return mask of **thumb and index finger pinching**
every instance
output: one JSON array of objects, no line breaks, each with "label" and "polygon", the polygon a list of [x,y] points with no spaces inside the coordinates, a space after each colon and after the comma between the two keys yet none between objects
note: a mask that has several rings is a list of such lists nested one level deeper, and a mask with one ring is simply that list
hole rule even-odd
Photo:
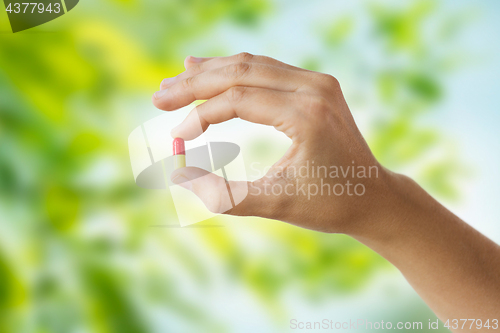
[{"label": "thumb and index finger pinching", "polygon": [[245,181],[228,181],[221,177],[200,168],[192,167],[186,167],[175,170],[171,175],[172,182],[192,192],[202,201],[209,211],[216,214],[220,214],[224,213],[236,215],[251,215],[249,209],[252,205],[247,204],[251,199],[254,194],[249,192],[249,183]]}]

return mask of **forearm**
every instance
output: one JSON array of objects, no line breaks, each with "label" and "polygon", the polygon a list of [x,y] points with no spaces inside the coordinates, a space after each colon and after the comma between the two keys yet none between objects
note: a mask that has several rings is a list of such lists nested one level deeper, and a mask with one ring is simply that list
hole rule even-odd
[{"label": "forearm", "polygon": [[461,220],[437,202],[413,181],[406,177],[394,174],[390,178],[390,198],[385,198],[386,202],[379,207],[383,211],[378,215],[384,220],[373,221],[380,226],[379,230],[366,234],[361,233],[353,236],[379,253],[396,266],[419,294],[433,310],[441,320],[454,319],[500,319],[500,247]]}]

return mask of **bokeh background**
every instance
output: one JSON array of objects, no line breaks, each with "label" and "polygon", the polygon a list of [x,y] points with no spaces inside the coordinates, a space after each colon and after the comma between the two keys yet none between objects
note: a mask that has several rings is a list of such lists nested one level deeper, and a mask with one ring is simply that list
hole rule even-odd
[{"label": "bokeh background", "polygon": [[[179,228],[169,192],[145,190],[135,185],[129,161],[127,139],[133,128],[162,113],[154,108],[149,100],[163,78],[182,72],[184,56],[222,56],[244,51],[268,55],[295,65],[332,74],[339,79],[357,123],[383,165],[411,176],[453,211],[494,240],[500,242],[499,172],[500,72],[500,5],[499,1],[447,0],[382,1],[280,0],[166,0],[83,0],[68,14],[42,26],[12,35],[5,11],[0,11],[0,332],[289,332],[291,319],[302,321],[365,319],[375,321],[435,321],[435,317],[398,272],[373,251],[345,236],[320,234],[270,220],[219,216],[188,228]],[[287,147],[287,139],[270,129],[233,120],[208,131],[241,145],[246,164],[258,161],[262,167],[273,163]]]}]

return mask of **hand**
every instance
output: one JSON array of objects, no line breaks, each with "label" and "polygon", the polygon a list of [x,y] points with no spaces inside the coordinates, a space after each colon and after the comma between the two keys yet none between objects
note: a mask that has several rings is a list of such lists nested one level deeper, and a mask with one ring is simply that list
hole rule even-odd
[{"label": "hand", "polygon": [[[242,182],[230,182],[233,197],[240,191],[248,194],[245,199],[233,208],[225,211],[229,207],[223,199],[227,189],[224,179],[200,169],[189,167],[176,170],[172,175],[172,180],[193,191],[211,211],[218,213],[258,216],[286,221],[304,227],[327,232],[350,232],[360,228],[377,207],[376,199],[385,189],[386,172],[376,161],[356,125],[343,96],[339,83],[333,76],[301,69],[287,65],[271,58],[244,53],[233,56],[217,58],[198,58],[188,57],[185,62],[186,71],[162,82],[160,91],[153,96],[153,102],[159,109],[170,111],[183,107],[196,100],[208,100],[195,108],[181,124],[172,131],[172,136],[190,140],[198,136],[212,124],[220,123],[236,117],[252,122],[272,126],[286,134],[293,142],[284,156],[273,166],[265,177],[252,183]],[[304,167],[310,169],[307,177]]]},{"label": "hand", "polygon": [[[402,272],[415,289],[443,321],[455,318],[475,318],[483,321],[497,319],[500,302],[500,247],[462,221],[441,205],[409,178],[390,172],[379,165],[356,126],[336,79],[331,76],[290,66],[270,58],[243,53],[231,57],[215,58],[187,58],[185,62],[186,71],[173,78],[165,79],[152,101],[158,108],[169,111],[177,109],[197,100],[208,100],[195,108],[181,124],[172,131],[172,136],[188,140],[197,137],[210,126],[237,117],[252,122],[273,126],[292,139],[292,144],[286,153],[270,170],[266,176],[254,182],[228,182],[234,197],[245,197],[234,209],[224,198],[228,186],[224,179],[200,169],[187,167],[175,171],[172,175],[173,181],[191,190],[198,195],[211,211],[219,213],[260,216],[289,222],[299,226],[325,232],[339,232],[349,234],[373,249],[390,261]],[[318,192],[326,184],[330,186],[328,194]],[[316,170],[315,175],[301,173],[305,166],[309,171]],[[318,176],[318,171],[325,167],[328,173]],[[330,173],[336,168],[341,171],[337,175]]]}]

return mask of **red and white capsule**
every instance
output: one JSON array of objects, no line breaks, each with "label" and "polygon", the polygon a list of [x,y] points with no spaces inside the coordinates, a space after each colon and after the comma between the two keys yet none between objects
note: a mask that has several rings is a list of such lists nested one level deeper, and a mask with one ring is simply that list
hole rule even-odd
[{"label": "red and white capsule", "polygon": [[177,169],[182,168],[186,166],[185,153],[185,147],[184,140],[181,138],[175,138],[173,141],[173,151],[174,165],[174,169]]}]

